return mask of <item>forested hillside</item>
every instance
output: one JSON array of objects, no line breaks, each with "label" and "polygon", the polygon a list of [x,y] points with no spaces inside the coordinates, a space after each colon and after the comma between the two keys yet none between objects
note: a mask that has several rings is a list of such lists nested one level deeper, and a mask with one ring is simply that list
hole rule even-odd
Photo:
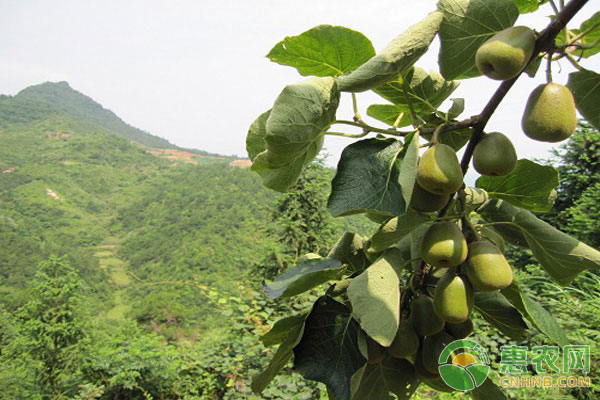
[{"label": "forested hillside", "polygon": [[[289,228],[307,235],[315,222],[329,234],[330,241],[348,225],[354,229],[372,229],[373,225],[361,216],[349,221],[337,221],[327,215],[312,223],[316,207],[304,209],[301,200],[288,227],[277,217],[286,213],[276,206],[290,201],[263,188],[258,177],[247,169],[229,166],[233,158],[196,151],[183,151],[164,140],[127,125],[114,114],[62,82],[31,86],[13,97],[0,96],[0,348],[4,357],[0,363],[0,392],[12,398],[33,398],[44,395],[72,397],[89,390],[101,398],[146,398],[147,393],[160,398],[211,398],[215,392],[226,393],[227,365],[222,359],[223,370],[214,368],[206,359],[217,342],[230,349],[229,340],[245,326],[233,323],[239,310],[231,308],[236,298],[241,311],[259,287],[266,260],[276,260],[269,268],[282,269],[297,256],[285,252],[280,233]],[[328,188],[322,184],[333,172],[317,164],[312,171],[308,188],[301,189],[319,202],[325,202]],[[64,346],[62,356],[39,342],[58,334]],[[49,322],[40,315],[55,315],[49,325],[65,323],[65,312],[70,316],[59,334],[50,325],[47,332],[31,326]],[[167,374],[158,389],[149,384],[158,374]],[[74,358],[87,368],[73,368]],[[192,372],[180,363],[198,365]],[[308,245],[307,251],[326,252]],[[144,348],[155,355],[138,353]],[[272,316],[266,314],[260,325]],[[112,353],[118,349],[121,358]]]}]

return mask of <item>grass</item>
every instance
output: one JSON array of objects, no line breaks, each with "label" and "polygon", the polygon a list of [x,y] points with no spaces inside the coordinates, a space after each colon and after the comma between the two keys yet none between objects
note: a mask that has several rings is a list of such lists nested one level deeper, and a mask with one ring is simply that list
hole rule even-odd
[{"label": "grass", "polygon": [[97,251],[99,252],[95,252],[94,255],[95,257],[102,258],[113,256],[115,254],[111,251]]},{"label": "grass", "polygon": [[110,320],[122,320],[130,310],[131,308],[130,306],[123,304],[118,304],[106,313],[106,318]]},{"label": "grass", "polygon": [[105,258],[100,258],[99,262],[101,268],[111,267],[116,268],[122,268],[124,267],[126,263],[122,260],[116,257],[107,257]]},{"label": "grass", "polygon": [[131,278],[124,269],[115,269],[110,272],[110,279],[113,283],[119,287],[124,287],[128,286],[131,282]]}]

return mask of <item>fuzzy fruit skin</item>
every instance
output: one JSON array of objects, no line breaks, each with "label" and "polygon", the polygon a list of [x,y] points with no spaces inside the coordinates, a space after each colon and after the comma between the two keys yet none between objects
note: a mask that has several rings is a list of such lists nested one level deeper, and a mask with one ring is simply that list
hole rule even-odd
[{"label": "fuzzy fruit skin", "polygon": [[494,176],[500,176],[509,174],[515,169],[517,162],[517,153],[512,143],[508,137],[499,132],[492,132],[485,135],[476,146],[473,153],[473,164],[476,171],[483,175]]},{"label": "fuzzy fruit skin", "polygon": [[567,87],[556,83],[548,83],[537,86],[531,93],[528,99],[522,119],[522,128],[525,134],[530,138],[539,141],[554,143],[562,141],[568,138],[575,130],[577,124],[575,102],[572,94]]},{"label": "fuzzy fruit skin", "polygon": [[445,346],[455,340],[450,335],[444,332],[441,332],[435,335],[424,338],[421,354],[422,358],[422,364],[425,369],[426,370],[431,373],[439,374],[438,365],[439,357]]},{"label": "fuzzy fruit skin", "polygon": [[492,243],[486,240],[482,240],[469,243],[469,255],[467,259],[466,275],[474,290],[481,292],[500,290],[509,286],[512,282],[513,277],[512,270],[501,251]]},{"label": "fuzzy fruit skin", "polygon": [[461,186],[463,182],[463,174],[455,151],[450,146],[443,144],[437,144],[432,146],[423,153],[417,169],[416,179],[419,185],[424,189],[432,193],[439,195],[450,195],[457,191]]},{"label": "fuzzy fruit skin", "polygon": [[434,310],[438,316],[447,322],[454,323],[458,323],[466,321],[469,317],[473,308],[474,296],[473,291],[468,281],[459,276],[454,271],[450,271],[439,280],[434,292]]},{"label": "fuzzy fruit skin", "polygon": [[450,221],[436,222],[428,228],[423,237],[421,248],[421,256],[427,263],[433,266],[443,268],[448,268],[457,266],[464,262],[467,257],[467,243],[461,231],[456,224]]},{"label": "fuzzy fruit skin", "polygon": [[440,195],[432,193],[424,189],[416,182],[415,183],[412,195],[409,206],[411,209],[421,212],[432,212],[440,210],[448,202],[449,198],[449,194],[442,194]]},{"label": "fuzzy fruit skin", "polygon": [[467,337],[473,332],[474,328],[473,322],[469,318],[463,322],[455,324],[451,323],[446,323],[446,331],[455,339],[462,339]]},{"label": "fuzzy fruit skin", "polygon": [[404,358],[414,354],[417,352],[419,345],[419,338],[412,325],[411,321],[405,319],[400,321],[399,328],[393,341],[389,348],[387,348],[387,352],[392,356],[396,358]]},{"label": "fuzzy fruit skin", "polygon": [[533,53],[536,39],[535,34],[530,28],[523,26],[513,26],[499,32],[482,44],[476,52],[475,61],[477,67],[481,73],[495,80],[504,80],[512,78],[518,75],[527,65]]},{"label": "fuzzy fruit skin", "polygon": [[439,332],[444,328],[445,322],[434,313],[433,300],[427,296],[421,295],[411,301],[411,309],[410,320],[416,333],[421,336],[428,336],[433,335]]}]

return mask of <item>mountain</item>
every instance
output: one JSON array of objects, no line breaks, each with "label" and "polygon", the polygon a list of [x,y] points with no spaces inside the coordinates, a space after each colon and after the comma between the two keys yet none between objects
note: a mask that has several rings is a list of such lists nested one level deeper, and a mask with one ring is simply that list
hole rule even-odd
[{"label": "mountain", "polygon": [[[114,317],[122,316],[135,303],[155,304],[166,289],[149,290],[135,285],[131,278],[132,274],[150,280],[172,278],[194,280],[228,289],[252,265],[259,262],[266,252],[280,249],[276,237],[269,237],[267,230],[278,195],[262,186],[257,175],[246,169],[232,167],[231,158],[198,151],[184,151],[159,138],[132,127],[85,95],[74,90],[65,82],[36,85],[25,89],[13,97],[0,97],[0,302],[19,304],[27,294],[21,290],[33,275],[39,263],[51,254],[66,255],[98,295],[94,304],[98,312],[107,312]],[[195,322],[205,310],[199,306],[192,306],[194,291],[182,288],[178,302],[171,302],[169,313],[178,308]],[[154,318],[165,310],[156,306],[150,313]],[[133,307],[140,317],[144,307]],[[341,230],[345,222],[336,225]],[[150,145],[170,147],[151,148]]]}]

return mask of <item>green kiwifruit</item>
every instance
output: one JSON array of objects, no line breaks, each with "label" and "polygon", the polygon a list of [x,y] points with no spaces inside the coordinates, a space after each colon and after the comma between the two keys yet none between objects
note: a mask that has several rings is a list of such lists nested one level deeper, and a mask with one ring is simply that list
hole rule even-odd
[{"label": "green kiwifruit", "polygon": [[447,145],[443,144],[435,144],[423,153],[417,169],[416,179],[419,185],[424,189],[438,195],[450,195],[457,191],[461,186],[463,182],[463,173],[455,151],[454,149]]},{"label": "green kiwifruit", "polygon": [[495,34],[480,46],[476,53],[475,60],[476,65],[481,73],[493,79],[500,80],[504,80],[512,78],[518,75],[527,65],[533,53],[536,39],[535,34],[530,28],[523,26],[514,26],[503,30]]},{"label": "green kiwifruit", "polygon": [[434,310],[438,316],[447,322],[454,323],[458,323],[463,322],[469,318],[472,310],[474,298],[473,291],[468,281],[460,276],[453,270],[451,270],[439,280],[434,291]]},{"label": "green kiwifruit", "polygon": [[387,350],[389,354],[396,358],[404,358],[414,354],[417,352],[419,345],[419,338],[415,331],[411,321],[405,319],[400,321],[398,330],[392,343]]},{"label": "green kiwifruit", "polygon": [[480,240],[468,244],[469,252],[465,271],[469,281],[475,291],[491,291],[504,289],[509,286],[512,282],[513,277],[512,270],[499,248],[489,241],[485,240]]},{"label": "green kiwifruit", "polygon": [[439,358],[442,351],[448,344],[455,340],[452,336],[444,332],[440,332],[432,336],[424,337],[421,353],[423,366],[428,372],[438,374]]},{"label": "green kiwifruit", "polygon": [[567,87],[556,83],[549,83],[540,85],[533,90],[528,99],[522,119],[522,129],[529,138],[539,141],[555,143],[562,141],[568,138],[575,130],[577,124],[575,103],[571,92]]},{"label": "green kiwifruit", "polygon": [[449,194],[440,194],[442,195],[435,194],[424,189],[415,181],[409,207],[417,211],[424,212],[432,212],[440,210],[448,202],[449,198]]},{"label": "green kiwifruit", "polygon": [[423,237],[421,248],[421,257],[429,264],[436,267],[445,268],[454,267],[464,262],[467,257],[467,243],[461,231],[455,223],[450,221],[436,222],[428,228]]},{"label": "green kiwifruit", "polygon": [[473,332],[474,328],[473,323],[471,319],[468,319],[463,322],[454,324],[455,323],[446,323],[446,330],[453,338],[458,339],[462,339],[468,336]]},{"label": "green kiwifruit", "polygon": [[429,336],[439,332],[444,328],[445,322],[434,313],[433,300],[429,297],[422,294],[411,301],[411,309],[410,320],[417,334],[421,336]]},{"label": "green kiwifruit", "polygon": [[509,138],[500,132],[492,132],[485,135],[476,146],[473,153],[473,164],[476,171],[483,175],[496,176],[506,175],[512,172],[516,166],[517,162],[517,156],[515,148]]}]

